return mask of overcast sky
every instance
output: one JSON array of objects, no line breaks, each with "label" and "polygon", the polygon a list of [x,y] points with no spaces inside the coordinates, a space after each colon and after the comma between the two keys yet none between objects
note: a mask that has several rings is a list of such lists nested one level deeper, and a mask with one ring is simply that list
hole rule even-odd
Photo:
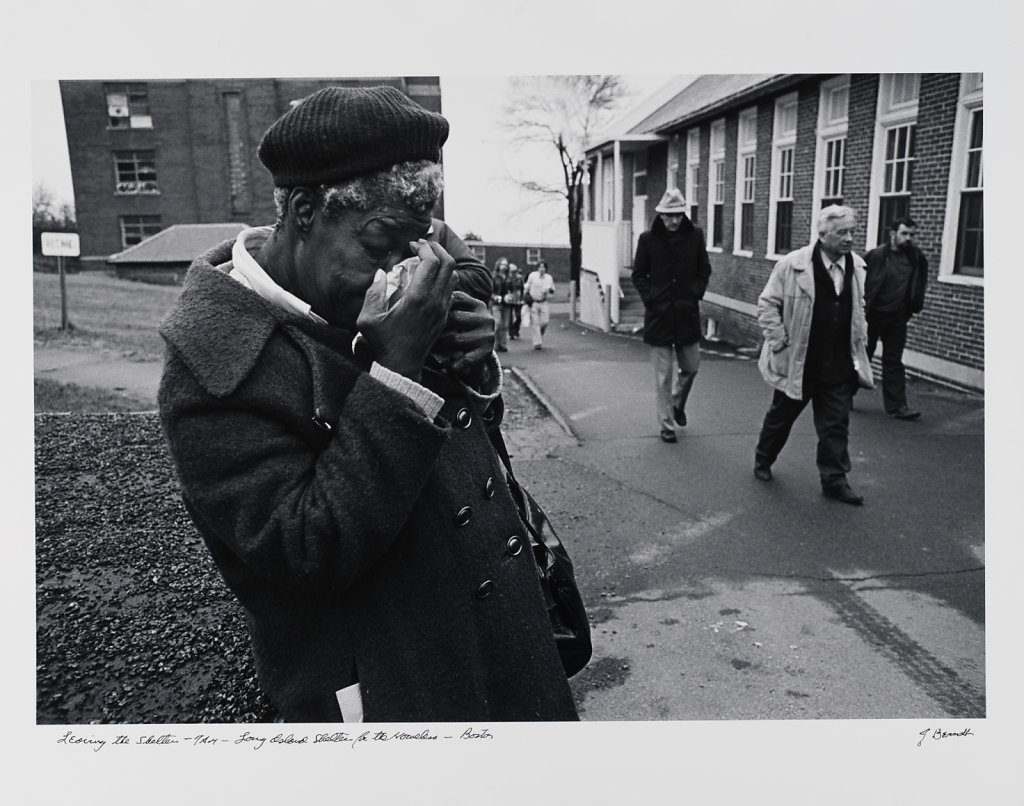
[{"label": "overcast sky", "polygon": [[[556,183],[561,173],[554,148],[535,147],[526,149],[509,146],[506,133],[499,128],[508,76],[442,76],[442,108],[452,127],[444,152],[446,183],[446,218],[460,235],[470,231],[488,240],[539,243],[568,243],[564,200],[537,204],[539,196],[522,191],[513,178],[541,179],[553,175]],[[74,201],[58,83],[54,81],[37,81],[32,84],[33,184],[42,183],[61,200]],[[674,79],[672,75],[636,75],[625,80],[632,93],[620,109],[624,112]]]}]

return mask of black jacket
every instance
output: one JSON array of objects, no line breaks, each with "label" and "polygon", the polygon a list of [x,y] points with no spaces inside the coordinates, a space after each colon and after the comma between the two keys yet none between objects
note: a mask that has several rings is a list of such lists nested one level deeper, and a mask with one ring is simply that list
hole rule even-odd
[{"label": "black jacket", "polygon": [[701,335],[699,305],[707,287],[711,271],[703,232],[685,216],[675,236],[667,231],[659,215],[649,231],[640,234],[631,278],[645,306],[644,342],[655,346],[686,345],[698,341]]},{"label": "black jacket", "polygon": [[[914,270],[910,279],[907,301],[907,318],[923,309],[925,292],[928,274],[928,262],[921,250],[912,245],[907,245],[904,250]],[[889,270],[889,265],[886,259],[889,248],[889,244],[883,244],[866,254],[865,305],[867,318],[871,319],[873,304]]]}]

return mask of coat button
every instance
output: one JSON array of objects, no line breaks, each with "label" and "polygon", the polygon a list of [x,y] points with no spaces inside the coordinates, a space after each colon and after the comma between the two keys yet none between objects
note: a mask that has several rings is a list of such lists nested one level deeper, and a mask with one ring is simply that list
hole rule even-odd
[{"label": "coat button", "polygon": [[487,580],[479,585],[475,593],[476,598],[483,599],[489,596],[493,590],[494,584],[492,580]]},{"label": "coat button", "polygon": [[523,546],[523,540],[517,535],[513,535],[507,540],[506,547],[506,553],[512,556],[516,556],[521,553]]},{"label": "coat button", "polygon": [[458,511],[455,521],[457,526],[465,526],[470,522],[472,514],[472,510],[470,506],[465,506]]},{"label": "coat button", "polygon": [[495,481],[493,477],[488,477],[485,483],[484,488],[484,494],[485,498],[490,499],[494,497],[496,489]]},{"label": "coat button", "polygon": [[455,417],[456,424],[461,428],[468,429],[472,421],[472,416],[470,411],[466,408],[462,408],[457,413]]}]

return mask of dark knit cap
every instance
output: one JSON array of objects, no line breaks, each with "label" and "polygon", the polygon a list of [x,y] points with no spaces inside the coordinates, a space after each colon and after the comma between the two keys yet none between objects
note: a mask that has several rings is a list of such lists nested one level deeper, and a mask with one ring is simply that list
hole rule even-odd
[{"label": "dark knit cap", "polygon": [[412,160],[440,161],[440,148],[447,139],[449,126],[445,118],[422,107],[393,87],[381,86],[368,88],[328,87],[309,95],[277,120],[265,133],[258,148],[258,156],[271,173],[277,187],[328,184]]}]

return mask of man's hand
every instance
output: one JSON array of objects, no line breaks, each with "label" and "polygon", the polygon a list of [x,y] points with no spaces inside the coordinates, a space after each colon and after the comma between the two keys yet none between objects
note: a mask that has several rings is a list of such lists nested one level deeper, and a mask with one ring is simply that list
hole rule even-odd
[{"label": "man's hand", "polygon": [[495,322],[484,303],[460,291],[455,291],[446,325],[440,337],[430,352],[438,361],[442,369],[446,369],[464,381],[472,384],[479,374],[484,362],[493,351]]},{"label": "man's hand", "polygon": [[367,293],[357,321],[357,328],[365,340],[375,361],[382,366],[419,382],[426,357],[444,329],[452,302],[456,279],[454,272],[455,262],[439,244],[421,240],[410,245],[420,261],[397,301],[388,309],[386,299],[386,275],[380,271]]}]

